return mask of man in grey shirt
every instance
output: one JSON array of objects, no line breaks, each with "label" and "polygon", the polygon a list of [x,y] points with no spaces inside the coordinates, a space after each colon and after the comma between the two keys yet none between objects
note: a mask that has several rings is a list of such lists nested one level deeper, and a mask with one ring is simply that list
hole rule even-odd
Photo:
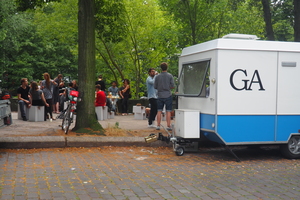
[{"label": "man in grey shirt", "polygon": [[171,91],[175,86],[173,76],[169,73],[167,71],[168,67],[168,63],[163,62],[160,66],[162,70],[160,74],[156,76],[154,84],[154,88],[158,91],[157,108],[158,112],[157,113],[157,130],[160,130],[161,116],[162,111],[164,106],[166,106],[166,112],[167,130],[171,131],[171,121],[172,101],[172,95]]}]

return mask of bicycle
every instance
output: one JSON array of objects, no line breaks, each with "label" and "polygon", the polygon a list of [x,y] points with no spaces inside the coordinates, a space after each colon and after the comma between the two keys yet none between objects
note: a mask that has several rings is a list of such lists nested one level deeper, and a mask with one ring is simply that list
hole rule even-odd
[{"label": "bicycle", "polygon": [[77,102],[82,101],[80,100],[82,99],[78,98],[79,94],[79,92],[74,90],[71,90],[69,93],[69,100],[67,102],[67,107],[64,111],[62,121],[62,130],[64,130],[65,134],[67,134],[69,130],[71,123],[73,123],[74,112],[76,111]]}]

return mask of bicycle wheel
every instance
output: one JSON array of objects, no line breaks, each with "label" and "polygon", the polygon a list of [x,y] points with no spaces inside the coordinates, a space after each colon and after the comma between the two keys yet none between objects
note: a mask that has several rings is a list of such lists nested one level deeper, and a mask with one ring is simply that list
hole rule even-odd
[{"label": "bicycle wheel", "polygon": [[68,132],[71,121],[70,116],[70,106],[69,106],[65,113],[62,123],[62,128],[64,131],[66,135]]},{"label": "bicycle wheel", "polygon": [[69,115],[70,120],[70,124],[73,123],[73,117],[74,113],[72,112],[70,112],[70,117]]}]

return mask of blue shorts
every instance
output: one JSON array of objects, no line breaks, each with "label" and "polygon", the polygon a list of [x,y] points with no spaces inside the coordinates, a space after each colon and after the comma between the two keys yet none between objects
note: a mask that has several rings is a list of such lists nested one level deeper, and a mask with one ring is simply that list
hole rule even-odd
[{"label": "blue shorts", "polygon": [[164,105],[166,106],[166,110],[167,112],[171,112],[172,110],[172,96],[171,96],[167,98],[158,98],[157,101],[157,110],[159,111],[163,111]]}]

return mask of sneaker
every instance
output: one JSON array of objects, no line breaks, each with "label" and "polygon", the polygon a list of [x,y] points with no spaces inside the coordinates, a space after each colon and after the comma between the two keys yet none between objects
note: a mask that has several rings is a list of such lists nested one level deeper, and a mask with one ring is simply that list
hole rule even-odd
[{"label": "sneaker", "polygon": [[160,126],[158,126],[157,125],[156,130],[160,130]]},{"label": "sneaker", "polygon": [[170,127],[165,128],[169,131],[172,131],[172,128]]},{"label": "sneaker", "polygon": [[23,118],[23,121],[28,121],[26,117],[25,116],[21,118]]},{"label": "sneaker", "polygon": [[153,124],[149,125],[148,124],[148,128],[153,128],[157,127]]}]

